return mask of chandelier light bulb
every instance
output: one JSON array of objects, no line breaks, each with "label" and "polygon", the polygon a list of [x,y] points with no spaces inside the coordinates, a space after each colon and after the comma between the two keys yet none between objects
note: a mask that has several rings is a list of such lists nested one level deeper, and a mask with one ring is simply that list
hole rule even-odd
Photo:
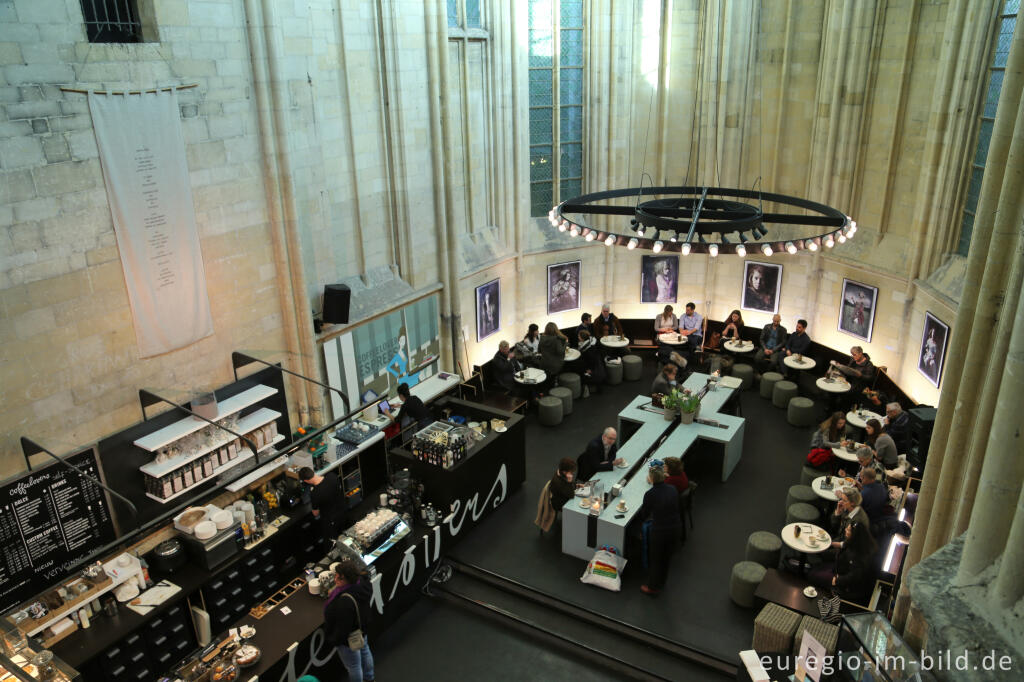
[{"label": "chandelier light bulb", "polygon": [[611,234],[609,234],[605,239],[604,241],[605,245],[610,247],[611,246],[615,244],[616,239],[615,235]]},{"label": "chandelier light bulb", "polygon": [[797,253],[797,247],[792,241],[788,241],[785,245],[786,251],[791,255]]},{"label": "chandelier light bulb", "polygon": [[557,227],[560,232],[566,232],[568,228],[568,222],[564,220],[563,220],[558,223]]},{"label": "chandelier light bulb", "polygon": [[644,235],[645,231],[645,227],[642,225],[638,225],[636,229],[636,231],[637,235],[642,237]]},{"label": "chandelier light bulb", "polygon": [[717,257],[719,252],[719,248],[718,244],[711,244],[709,247],[709,253],[711,257]]},{"label": "chandelier light bulb", "polygon": [[579,226],[575,224],[571,224],[571,226],[569,230],[570,236],[575,237],[579,236],[580,232]]},{"label": "chandelier light bulb", "polygon": [[631,250],[636,248],[638,244],[638,242],[637,238],[631,238],[627,244],[627,248]]},{"label": "chandelier light bulb", "polygon": [[660,240],[656,240],[652,248],[655,253],[659,253],[663,249],[664,243]]},{"label": "chandelier light bulb", "polygon": [[737,255],[742,258],[746,257],[747,253],[745,245],[741,243],[741,244],[737,245],[736,250]]},{"label": "chandelier light bulb", "polygon": [[828,248],[832,249],[835,243],[833,237],[830,233],[825,239],[824,245]]},{"label": "chandelier light bulb", "polygon": [[847,239],[845,235],[841,233],[839,233],[837,238],[840,244],[844,243],[848,240]]},{"label": "chandelier light bulb", "polygon": [[762,253],[766,256],[770,256],[773,254],[773,250],[770,244],[764,243],[761,248]]},{"label": "chandelier light bulb", "polygon": [[589,242],[593,241],[596,237],[596,233],[592,230],[588,230],[584,236],[585,236],[585,240]]},{"label": "chandelier light bulb", "polygon": [[818,251],[818,243],[814,239],[810,239],[805,241],[805,246],[809,251],[814,252]]},{"label": "chandelier light bulb", "polygon": [[690,254],[691,250],[691,246],[689,242],[682,244],[681,251],[682,255],[686,256]]},{"label": "chandelier light bulb", "polygon": [[673,243],[676,243],[677,241],[677,235],[673,234],[674,235],[670,237],[670,241]]}]

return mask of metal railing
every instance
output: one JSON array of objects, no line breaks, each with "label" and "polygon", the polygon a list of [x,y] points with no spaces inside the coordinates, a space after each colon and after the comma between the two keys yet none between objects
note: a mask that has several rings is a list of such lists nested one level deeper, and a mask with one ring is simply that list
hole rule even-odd
[{"label": "metal railing", "polygon": [[142,26],[137,6],[137,0],[81,0],[82,11],[88,39],[90,43],[133,43],[142,42]]}]

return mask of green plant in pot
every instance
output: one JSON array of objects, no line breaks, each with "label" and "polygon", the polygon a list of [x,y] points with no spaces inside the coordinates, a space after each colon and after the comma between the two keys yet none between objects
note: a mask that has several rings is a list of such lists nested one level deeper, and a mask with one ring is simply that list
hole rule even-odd
[{"label": "green plant in pot", "polygon": [[679,389],[674,388],[662,397],[662,406],[664,409],[665,418],[669,420],[674,419],[676,413],[679,412],[685,396]]},{"label": "green plant in pot", "polygon": [[699,411],[700,407],[700,398],[694,394],[685,389],[679,406],[682,423],[692,423]]}]

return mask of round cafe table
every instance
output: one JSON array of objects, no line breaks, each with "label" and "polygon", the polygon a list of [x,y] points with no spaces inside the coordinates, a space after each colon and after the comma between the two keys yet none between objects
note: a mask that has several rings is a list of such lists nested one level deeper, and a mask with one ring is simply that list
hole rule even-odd
[{"label": "round cafe table", "polygon": [[579,350],[574,348],[567,348],[565,354],[565,362],[571,362],[577,360],[582,356]]},{"label": "round cafe table", "polygon": [[847,412],[847,420],[851,425],[861,429],[865,428],[868,420],[875,419],[884,425],[884,417],[868,410],[851,411]]},{"label": "round cafe table", "polygon": [[848,452],[844,447],[839,447],[837,448],[832,448],[833,454],[838,458],[850,462],[858,462],[856,454],[856,447],[854,453]]},{"label": "round cafe table", "polygon": [[826,476],[821,476],[814,479],[811,484],[812,489],[819,497],[829,501],[838,501],[838,498],[834,491],[845,486],[844,479],[837,477],[833,477],[831,482],[833,489],[827,489],[822,487],[825,482]]},{"label": "round cafe table", "polygon": [[[803,554],[815,554],[823,552],[829,549],[832,541],[831,536],[823,529],[813,524],[805,523],[790,523],[782,528],[781,537],[784,543],[789,547]],[[816,546],[811,546],[805,539],[813,534],[820,538]],[[798,525],[801,529],[801,534],[798,538],[794,532]]]},{"label": "round cafe table", "polygon": [[751,353],[757,347],[752,341],[738,341],[731,339],[724,342],[723,347],[730,352],[740,354]]},{"label": "round cafe table", "polygon": [[816,362],[811,358],[804,356],[802,360],[798,360],[796,355],[785,356],[783,361],[786,366],[798,370],[807,370],[812,369],[816,366]]},{"label": "round cafe table", "polygon": [[819,389],[828,393],[837,394],[848,393],[851,389],[851,385],[847,382],[836,379],[837,380],[830,380],[825,377],[821,377],[816,380],[816,384]]},{"label": "round cafe table", "polygon": [[546,373],[542,370],[535,368],[528,368],[515,374],[514,378],[517,383],[525,385],[530,385],[543,383],[547,378]]},{"label": "round cafe table", "polygon": [[688,342],[688,337],[674,332],[667,333],[662,333],[658,335],[658,341],[665,344],[674,346],[683,345]]},{"label": "round cafe table", "polygon": [[627,347],[630,341],[629,339],[623,336],[613,335],[605,335],[600,340],[601,344],[606,347],[615,349],[619,349]]}]

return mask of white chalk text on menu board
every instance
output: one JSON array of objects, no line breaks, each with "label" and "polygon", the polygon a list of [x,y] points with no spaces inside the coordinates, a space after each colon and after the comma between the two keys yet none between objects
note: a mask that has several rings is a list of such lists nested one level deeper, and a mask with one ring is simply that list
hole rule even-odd
[{"label": "white chalk text on menu board", "polygon": [[[27,474],[0,486],[0,613],[26,600],[53,583],[82,563],[91,552],[114,540],[115,534],[109,510],[101,488],[69,468],[53,463],[44,468]],[[71,463],[94,476],[99,476],[92,449],[65,458]]]}]

